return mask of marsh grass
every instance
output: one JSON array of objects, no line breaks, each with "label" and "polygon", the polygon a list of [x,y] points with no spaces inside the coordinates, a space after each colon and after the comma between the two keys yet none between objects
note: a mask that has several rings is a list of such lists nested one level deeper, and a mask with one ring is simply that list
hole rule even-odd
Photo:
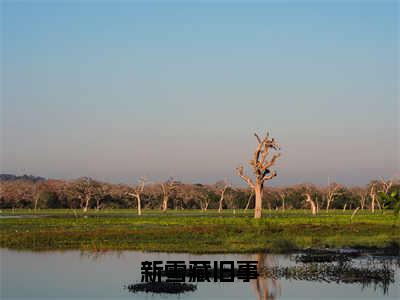
[{"label": "marsh grass", "polygon": [[230,211],[225,211],[221,214],[212,210],[205,212],[187,210],[183,211],[172,210],[165,213],[145,209],[141,217],[137,216],[134,210],[113,210],[91,211],[86,214],[69,210],[40,210],[35,213],[29,210],[3,210],[1,216],[20,216],[15,218],[0,218],[0,246],[5,248],[35,250],[76,249],[97,251],[104,250],[131,250],[200,253],[247,253],[267,250],[276,253],[285,253],[310,247],[385,247],[391,244],[399,244],[399,220],[389,212],[372,214],[361,210],[350,223],[351,212],[331,211],[327,214],[323,213],[315,217],[311,216],[309,211],[297,210],[283,212],[265,211],[262,219],[256,220],[252,218],[252,212],[236,211],[235,215]]}]

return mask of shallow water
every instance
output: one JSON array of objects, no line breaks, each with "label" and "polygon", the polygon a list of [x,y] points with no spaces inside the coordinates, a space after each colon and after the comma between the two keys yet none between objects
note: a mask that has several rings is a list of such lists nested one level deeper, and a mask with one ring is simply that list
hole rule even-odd
[{"label": "shallow water", "polygon": [[[378,286],[371,285],[365,286],[359,283],[333,283],[288,279],[282,279],[274,280],[266,278],[250,282],[244,282],[237,280],[233,283],[198,283],[196,291],[178,295],[130,293],[123,285],[140,282],[141,276],[141,262],[146,260],[150,261],[161,260],[182,260],[188,262],[192,260],[208,260],[212,261],[231,260],[257,260],[257,255],[203,255],[152,253],[146,253],[135,251],[131,251],[96,253],[83,253],[79,251],[62,251],[42,252],[14,251],[1,249],[1,299],[92,299],[96,298],[107,299],[213,299],[360,299],[398,299],[400,295],[400,274],[398,264],[390,264],[395,273],[393,283],[389,284],[387,291]],[[290,256],[278,255],[264,255],[264,265],[271,267],[278,265],[283,266],[291,266],[296,264]],[[257,282],[260,288],[257,293]]]}]

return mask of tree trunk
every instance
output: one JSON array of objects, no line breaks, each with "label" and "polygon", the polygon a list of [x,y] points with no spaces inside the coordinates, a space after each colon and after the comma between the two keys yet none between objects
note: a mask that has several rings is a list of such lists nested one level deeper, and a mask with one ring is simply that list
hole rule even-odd
[{"label": "tree trunk", "polygon": [[354,217],[360,208],[361,207],[357,207],[354,211],[351,216],[351,224]]},{"label": "tree trunk", "polygon": [[138,208],[138,215],[140,216],[142,214],[141,209],[141,200],[140,195],[137,196]]},{"label": "tree trunk", "polygon": [[374,213],[375,209],[375,195],[372,195],[371,208],[372,213]]},{"label": "tree trunk", "polygon": [[261,218],[262,212],[262,204],[263,188],[263,184],[259,182],[257,182],[255,188],[254,187],[255,197],[255,213],[254,218],[257,219]]},{"label": "tree trunk", "polygon": [[218,213],[221,213],[222,209],[222,208],[224,197],[222,193],[219,203],[219,206]]},{"label": "tree trunk", "polygon": [[377,207],[378,205],[379,210],[383,210],[382,209],[379,199],[376,199]]},{"label": "tree trunk", "polygon": [[219,202],[219,206],[218,213],[221,213],[224,199],[224,195],[226,190],[226,188],[224,188],[221,193],[220,201]]},{"label": "tree trunk", "polygon": [[315,203],[311,198],[312,197],[308,194],[306,195],[307,197],[306,202],[309,202],[311,206],[311,211],[313,215],[316,215],[317,213],[317,211]]},{"label": "tree trunk", "polygon": [[162,211],[166,212],[165,211],[167,210],[168,206],[168,196],[164,196],[163,199],[163,204]]},{"label": "tree trunk", "polygon": [[251,193],[248,199],[246,206],[244,210],[244,212],[247,212],[248,209],[250,204],[251,199],[253,195],[253,193]]},{"label": "tree trunk", "polygon": [[87,212],[88,210],[89,203],[90,199],[90,196],[86,196],[84,210],[83,208],[83,212]]}]

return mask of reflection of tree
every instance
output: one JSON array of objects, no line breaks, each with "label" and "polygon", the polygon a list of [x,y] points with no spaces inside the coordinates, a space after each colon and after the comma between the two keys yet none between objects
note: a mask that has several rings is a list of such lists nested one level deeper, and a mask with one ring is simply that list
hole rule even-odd
[{"label": "reflection of tree", "polygon": [[293,280],[330,283],[334,282],[338,284],[361,284],[362,288],[372,285],[375,289],[381,288],[384,295],[388,293],[389,285],[394,283],[394,269],[395,263],[390,259],[371,256],[365,261],[366,257],[354,259],[351,254],[315,252],[316,253],[307,253],[296,257],[296,265],[292,266],[279,266],[278,262],[274,256],[262,254],[258,254],[255,259],[258,260],[258,273],[261,275],[253,283],[259,300],[272,299],[277,299],[281,293],[281,288],[278,280],[282,278]]},{"label": "reflection of tree", "polygon": [[277,299],[281,294],[281,286],[279,281],[275,279],[266,277],[261,275],[262,274],[265,267],[271,267],[277,265],[277,258],[272,255],[266,255],[265,253],[255,254],[255,258],[258,262],[258,272],[260,276],[256,279],[252,280],[252,283],[257,295],[257,300],[273,300]]},{"label": "reflection of tree", "polygon": [[88,258],[99,263],[104,257],[109,256],[107,257],[114,256],[118,258],[124,257],[123,256],[123,252],[121,251],[116,251],[102,250],[99,250],[95,251],[81,251],[80,253],[80,257],[83,258]]}]

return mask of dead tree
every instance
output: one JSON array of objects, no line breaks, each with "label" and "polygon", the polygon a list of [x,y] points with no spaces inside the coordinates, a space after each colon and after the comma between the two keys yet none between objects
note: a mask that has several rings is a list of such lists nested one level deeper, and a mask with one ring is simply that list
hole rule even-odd
[{"label": "dead tree", "polygon": [[193,189],[191,189],[191,193],[192,197],[199,200],[201,211],[206,212],[208,208],[211,198],[208,192],[207,188],[206,188],[203,186],[195,186],[195,188]]},{"label": "dead tree", "polygon": [[340,186],[341,185],[335,184],[330,184],[328,179],[328,185],[326,193],[327,202],[326,211],[328,212],[330,207],[334,200],[336,196],[340,195],[341,193],[339,192]]},{"label": "dead tree", "polygon": [[374,197],[374,203],[376,202],[380,210],[382,210],[382,206],[379,200],[379,197],[377,197],[377,193],[380,192],[385,194],[388,195],[392,186],[393,182],[393,179],[391,179],[387,181],[382,177],[381,180],[381,184],[379,187],[379,191],[377,187],[378,183],[375,186],[374,191],[371,190],[372,193],[370,195]]},{"label": "dead tree", "polygon": [[306,202],[311,204],[310,205],[310,206],[312,214],[315,215],[317,214],[317,207],[315,203],[312,199],[310,193],[306,193],[305,196],[306,194]]},{"label": "dead tree", "polygon": [[353,212],[351,216],[350,222],[352,223],[354,217],[357,213],[359,211],[360,207],[357,207]]},{"label": "dead tree", "polygon": [[374,184],[372,184],[370,190],[369,194],[371,199],[371,212],[374,213],[375,211],[375,204],[376,202],[380,203],[377,200],[377,196],[376,185]]},{"label": "dead tree", "polygon": [[164,213],[168,208],[168,202],[171,195],[174,190],[176,189],[177,185],[172,176],[167,181],[161,184],[162,191],[163,195],[162,210]]},{"label": "dead tree", "polygon": [[226,179],[225,179],[222,184],[220,190],[219,188],[220,194],[220,199],[219,204],[218,213],[222,213],[221,212],[223,208],[223,203],[226,190],[230,187],[230,185]]},{"label": "dead tree", "polygon": [[200,203],[201,211],[206,212],[208,208],[210,202],[210,198],[205,195],[206,196],[201,195],[199,198],[200,198]]},{"label": "dead tree", "polygon": [[142,215],[141,208],[141,196],[144,190],[146,180],[143,176],[139,181],[139,185],[134,188],[133,192],[128,193],[128,195],[133,197],[137,199],[137,203],[138,213],[139,216]]},{"label": "dead tree", "polygon": [[282,210],[284,213],[285,209],[285,205],[286,193],[285,191],[281,191],[280,190],[279,195],[282,201]]},{"label": "dead tree", "polygon": [[386,181],[383,179],[385,178],[381,178],[382,187],[381,190],[383,192],[386,194],[388,194],[393,183],[393,179]]},{"label": "dead tree", "polygon": [[318,198],[316,195],[315,200],[316,208],[316,212],[318,215],[320,208],[319,210],[319,205]]},{"label": "dead tree", "polygon": [[40,193],[39,190],[38,185],[39,184],[35,183],[34,192],[34,210],[36,213],[38,201],[40,197]]},{"label": "dead tree", "polygon": [[102,197],[101,184],[88,177],[83,177],[78,179],[71,183],[71,188],[68,194],[70,194],[71,198],[78,198],[80,201],[80,207],[82,208],[83,212],[87,212],[89,208],[91,200],[98,197]]},{"label": "dead tree", "polygon": [[365,204],[366,206],[366,202],[368,195],[368,189],[360,187],[356,188],[354,188],[353,191],[356,195],[357,194],[360,200],[359,210],[364,210]]},{"label": "dead tree", "polygon": [[255,191],[251,190],[247,203],[245,207],[244,212],[246,213],[249,207],[250,203],[251,200],[254,194],[254,192]]},{"label": "dead tree", "polygon": [[255,178],[255,182],[249,177],[244,174],[244,169],[243,165],[239,166],[237,170],[238,175],[254,190],[255,198],[255,218],[261,218],[262,212],[262,202],[263,190],[264,182],[271,179],[277,175],[276,171],[271,171],[270,168],[275,164],[276,160],[280,157],[281,153],[274,153],[270,159],[267,158],[270,153],[270,149],[279,150],[280,148],[278,144],[274,138],[270,138],[268,131],[266,135],[262,140],[255,132],[255,136],[258,142],[258,144],[254,153],[253,158],[250,162],[250,164],[252,167]]}]

